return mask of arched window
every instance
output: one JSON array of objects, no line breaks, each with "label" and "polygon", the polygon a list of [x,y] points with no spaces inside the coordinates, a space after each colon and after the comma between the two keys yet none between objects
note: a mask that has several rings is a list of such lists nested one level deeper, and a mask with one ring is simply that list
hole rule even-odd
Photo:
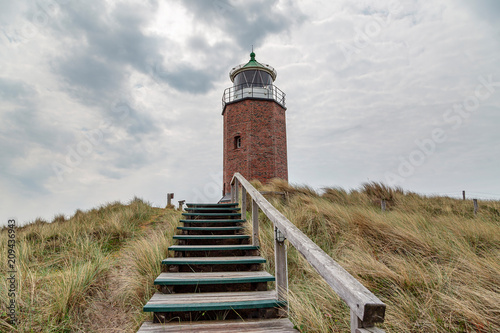
[{"label": "arched window", "polygon": [[235,136],[234,141],[234,149],[242,148],[241,147],[241,136]]}]

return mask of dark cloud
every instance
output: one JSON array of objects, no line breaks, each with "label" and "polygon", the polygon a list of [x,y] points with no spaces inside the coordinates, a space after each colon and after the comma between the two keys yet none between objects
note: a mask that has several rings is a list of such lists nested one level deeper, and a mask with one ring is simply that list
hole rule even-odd
[{"label": "dark cloud", "polygon": [[[71,85],[75,85],[87,92],[82,96],[84,100],[100,100],[97,96],[108,96],[123,90],[125,78],[129,75],[130,67],[147,74],[150,70],[152,60],[160,57],[160,41],[157,37],[144,35],[141,29],[148,19],[148,8],[136,6],[132,8],[126,4],[118,4],[113,8],[108,8],[101,2],[84,3],[76,2],[68,6],[63,18],[61,18],[62,23],[54,26],[55,38],[59,34],[65,38],[69,44],[73,45],[70,50],[54,62],[55,66],[54,70],[59,74]],[[97,95],[92,98],[88,95]]]},{"label": "dark cloud", "polygon": [[497,19],[500,15],[500,1],[496,0],[482,0],[468,1],[464,0],[463,3],[468,6],[480,17],[488,21],[493,25],[500,27],[500,21]]},{"label": "dark cloud", "polygon": [[192,68],[189,64],[182,64],[170,69],[156,68],[155,76],[178,90],[193,93],[204,93],[211,89],[213,85],[213,75],[209,72]]},{"label": "dark cloud", "polygon": [[157,132],[159,129],[155,121],[146,110],[138,110],[133,106],[132,102],[125,99],[117,101],[111,108],[105,109],[105,120],[110,126],[114,126],[126,129],[128,133],[133,136],[137,135]]},{"label": "dark cloud", "polygon": [[[151,35],[143,33],[143,27],[148,24],[151,16],[156,9],[156,3],[150,6],[142,5],[118,4],[111,9],[100,3],[87,4],[83,3],[72,3],[66,12],[62,24],[55,26],[54,30],[67,38],[71,36],[74,45],[69,52],[55,61],[55,72],[62,76],[69,85],[67,89],[84,104],[93,105],[101,103],[110,97],[127,89],[123,84],[129,75],[131,69],[153,77],[158,83],[165,83],[177,90],[193,93],[206,93],[212,86],[213,76],[213,67],[208,61],[205,67],[200,68],[194,64],[180,62],[163,65],[164,62],[162,52],[179,48],[174,42]],[[207,50],[212,49],[202,37],[197,41],[200,48],[210,55],[215,55]],[[68,28],[58,30],[61,25]]]},{"label": "dark cloud", "polygon": [[125,76],[124,71],[115,63],[88,52],[83,54],[72,54],[58,60],[57,70],[67,84],[66,89],[75,97],[87,105],[95,105],[95,102],[101,102],[111,95],[110,93],[119,91],[122,87]]},{"label": "dark cloud", "polygon": [[[72,47],[54,62],[54,71],[60,75],[68,85],[66,89],[81,102],[88,105],[97,105],[117,93],[125,89],[123,84],[132,69],[154,77],[160,83],[164,83],[182,92],[205,93],[212,88],[214,80],[218,79],[227,68],[220,63],[220,57],[232,58],[231,54],[238,52],[231,43],[225,42],[210,45],[202,36],[196,36],[189,39],[187,44],[199,50],[205,61],[194,64],[180,61],[174,63],[164,64],[162,53],[179,46],[171,41],[144,33],[142,28],[148,24],[151,16],[157,8],[157,4],[135,5],[120,3],[110,7],[101,2],[82,3],[73,1],[62,9],[61,17],[53,22],[54,37],[63,36]],[[251,44],[257,45],[270,34],[288,31],[291,26],[304,19],[304,15],[289,3],[282,11],[277,8],[277,1],[268,2],[258,1],[237,5],[221,1],[197,1],[181,2],[195,16],[196,20],[207,25],[207,29],[217,28],[230,33],[237,45],[248,50]]]},{"label": "dark cloud", "polygon": [[196,17],[196,20],[206,23],[209,29],[216,27],[228,33],[241,48],[248,50],[251,45],[259,46],[268,35],[289,31],[295,25],[303,22],[306,16],[290,2],[283,3],[284,10],[281,10],[277,8],[278,0],[268,1],[270,0],[246,1],[235,4],[229,1],[223,0],[206,1],[206,0],[181,1],[181,3]]},{"label": "dark cloud", "polygon": [[7,101],[14,101],[18,104],[22,104],[36,95],[36,92],[34,88],[24,82],[0,77],[0,100]]}]

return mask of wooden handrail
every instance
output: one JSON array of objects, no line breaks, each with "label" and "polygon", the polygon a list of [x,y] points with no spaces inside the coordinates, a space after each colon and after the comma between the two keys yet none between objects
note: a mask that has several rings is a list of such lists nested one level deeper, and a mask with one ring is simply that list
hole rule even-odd
[{"label": "wooden handrail", "polygon": [[[273,223],[273,224],[318,272],[337,294],[344,300],[351,310],[351,332],[360,332],[364,328],[379,332],[384,331],[373,326],[374,323],[379,323],[384,321],[386,305],[343,268],[273,206],[239,173],[235,173],[231,182],[233,203],[238,201],[239,184],[252,199],[252,220],[255,221],[253,214],[258,213],[258,209],[254,209],[256,204]],[[287,288],[286,284],[287,276],[284,282],[282,278],[276,281],[278,292],[282,297]],[[286,275],[286,251],[284,257],[285,263],[275,263],[277,274],[282,275],[283,269],[278,272],[278,266],[283,267]],[[284,247],[280,249],[276,247],[280,243],[275,239],[276,251],[285,251]],[[284,255],[276,253],[274,258],[279,259]],[[253,238],[256,235],[254,222]],[[254,239],[254,244],[259,242]]]}]

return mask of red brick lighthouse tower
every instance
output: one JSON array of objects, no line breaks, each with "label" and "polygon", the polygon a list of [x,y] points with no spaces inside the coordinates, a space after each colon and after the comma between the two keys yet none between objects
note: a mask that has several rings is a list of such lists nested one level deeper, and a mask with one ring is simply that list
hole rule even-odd
[{"label": "red brick lighthouse tower", "polygon": [[230,182],[235,172],[239,172],[248,180],[256,179],[264,183],[273,178],[288,180],[285,103],[285,94],[273,84],[277,75],[276,71],[271,66],[259,63],[255,59],[255,53],[251,52],[250,61],[246,64],[235,67],[229,73],[233,86],[225,90],[222,98],[224,123],[223,156],[223,193],[228,194],[231,190]]}]

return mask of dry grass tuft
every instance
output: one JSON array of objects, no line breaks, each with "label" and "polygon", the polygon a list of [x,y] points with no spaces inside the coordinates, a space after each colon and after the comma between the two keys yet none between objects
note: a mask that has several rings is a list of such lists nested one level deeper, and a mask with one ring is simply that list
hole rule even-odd
[{"label": "dry grass tuft", "polygon": [[[500,213],[500,201],[480,201],[478,215],[474,217],[472,202],[443,197],[426,197],[376,183],[364,184],[360,190],[347,191],[337,188],[326,188],[321,195],[278,182],[273,182],[264,189],[268,191],[284,191],[290,194],[286,200],[270,199],[273,205],[362,283],[387,304],[386,324],[380,325],[388,332],[472,332],[491,333],[500,331]],[[349,310],[295,249],[289,247],[288,256],[290,299],[290,314],[293,321],[302,332],[345,332],[349,330]],[[273,273],[274,267],[272,224],[262,215],[260,234],[263,254],[270,261],[266,268]],[[380,198],[390,201],[389,210],[383,213],[380,208]]]},{"label": "dry grass tuft", "polygon": [[[16,229],[17,273],[17,315],[19,323],[16,328],[12,327],[6,314],[6,302],[0,304],[0,331],[20,332],[135,332],[143,319],[142,302],[151,295],[155,276],[159,274],[161,261],[164,257],[180,216],[180,212],[155,208],[135,197],[127,206],[116,201],[86,212],[78,210],[68,219],[61,215],[55,216],[51,223],[38,219],[33,223]],[[7,300],[7,284],[2,272],[0,282],[0,299]],[[3,272],[7,271],[6,250],[0,253],[0,267]],[[7,248],[7,234],[4,228],[0,234],[0,248]]]}]

